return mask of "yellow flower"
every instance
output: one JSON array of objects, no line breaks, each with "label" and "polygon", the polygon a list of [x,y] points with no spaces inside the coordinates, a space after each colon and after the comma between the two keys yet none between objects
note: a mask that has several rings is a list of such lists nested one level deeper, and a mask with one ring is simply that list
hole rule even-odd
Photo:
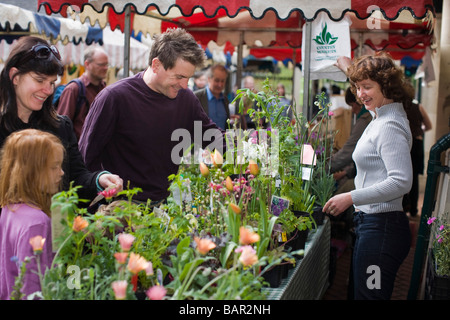
[{"label": "yellow flower", "polygon": [[86,228],[88,226],[88,222],[80,216],[77,216],[74,220],[72,228],[75,232],[79,232]]},{"label": "yellow flower", "polygon": [[203,175],[201,176],[207,177],[209,174],[209,170],[205,163],[201,162],[199,166],[201,174]]},{"label": "yellow flower", "polygon": [[230,203],[229,205],[229,209],[230,207],[236,214],[240,214],[241,212],[241,208],[237,205],[233,203]]},{"label": "yellow flower", "polygon": [[216,247],[216,244],[212,241],[209,239],[203,239],[196,237],[194,237],[194,239],[197,245],[197,250],[200,254],[204,255],[208,253],[208,252]]},{"label": "yellow flower", "polygon": [[39,235],[38,236],[32,237],[29,242],[32,247],[33,251],[35,254],[39,254],[42,252],[44,244],[46,239]]},{"label": "yellow flower", "polygon": [[240,243],[244,245],[249,245],[254,243],[260,241],[260,236],[256,233],[245,227],[241,226],[239,230],[240,235],[239,240],[240,238]]},{"label": "yellow flower", "polygon": [[149,266],[149,262],[143,257],[138,254],[131,252],[127,267],[130,272],[134,274],[136,274],[143,270],[146,270]]}]

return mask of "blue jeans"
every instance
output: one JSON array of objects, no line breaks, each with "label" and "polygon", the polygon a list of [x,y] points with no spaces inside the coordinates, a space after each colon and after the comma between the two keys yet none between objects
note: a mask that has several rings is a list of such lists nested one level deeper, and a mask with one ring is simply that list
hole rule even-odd
[{"label": "blue jeans", "polygon": [[356,237],[353,254],[353,264],[354,296],[355,300],[389,300],[391,297],[397,272],[400,266],[408,254],[411,244],[411,237],[409,221],[405,213],[399,211],[391,212],[368,214],[359,212],[355,212],[354,220]]}]

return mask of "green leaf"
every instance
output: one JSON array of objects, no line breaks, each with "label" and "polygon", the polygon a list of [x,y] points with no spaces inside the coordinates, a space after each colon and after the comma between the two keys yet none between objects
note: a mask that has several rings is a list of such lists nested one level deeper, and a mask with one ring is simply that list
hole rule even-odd
[{"label": "green leaf", "polygon": [[177,250],[177,255],[181,256],[188,247],[189,247],[190,243],[190,237],[187,237],[180,241],[180,242],[177,246],[176,252]]}]

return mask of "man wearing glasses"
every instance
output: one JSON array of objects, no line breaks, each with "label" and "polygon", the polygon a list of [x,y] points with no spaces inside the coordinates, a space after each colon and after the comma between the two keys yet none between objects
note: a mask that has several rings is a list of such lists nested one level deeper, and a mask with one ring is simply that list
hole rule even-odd
[{"label": "man wearing glasses", "polygon": [[[62,115],[66,115],[72,120],[75,133],[78,140],[79,140],[84,122],[90,106],[96,96],[106,85],[105,78],[106,78],[109,65],[108,55],[102,48],[96,47],[86,49],[84,56],[84,63],[85,71],[77,80],[70,83],[66,86],[61,94],[57,108],[58,113]],[[84,102],[79,101],[84,100]]]}]

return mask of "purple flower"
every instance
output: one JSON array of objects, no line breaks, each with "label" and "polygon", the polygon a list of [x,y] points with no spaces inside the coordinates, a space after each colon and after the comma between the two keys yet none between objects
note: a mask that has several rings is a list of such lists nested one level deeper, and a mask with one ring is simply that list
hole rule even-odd
[{"label": "purple flower", "polygon": [[429,225],[433,223],[436,219],[436,217],[432,217],[428,219],[427,224]]}]

